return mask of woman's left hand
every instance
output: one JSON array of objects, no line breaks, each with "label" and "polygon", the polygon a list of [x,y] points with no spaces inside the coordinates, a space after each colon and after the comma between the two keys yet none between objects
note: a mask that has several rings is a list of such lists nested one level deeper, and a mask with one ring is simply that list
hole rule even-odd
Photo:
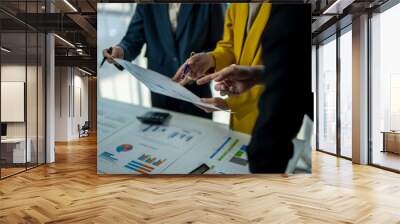
[{"label": "woman's left hand", "polygon": [[197,80],[197,85],[202,85],[211,82],[212,80],[216,81],[215,90],[220,91],[221,95],[238,95],[248,90],[258,83],[261,79],[261,75],[264,68],[263,66],[242,66],[233,64],[219,71],[209,75],[207,75]]},{"label": "woman's left hand", "polygon": [[[216,97],[214,98],[203,98],[202,97],[201,102],[205,103],[210,104],[223,110],[228,110],[230,109],[226,101],[227,100],[225,100],[221,98]],[[209,113],[216,111],[217,111],[216,109],[208,108],[200,106],[198,106],[206,112]]]}]

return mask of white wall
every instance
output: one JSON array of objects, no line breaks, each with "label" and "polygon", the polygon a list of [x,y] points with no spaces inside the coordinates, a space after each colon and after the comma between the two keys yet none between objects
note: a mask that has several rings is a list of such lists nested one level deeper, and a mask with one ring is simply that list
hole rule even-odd
[{"label": "white wall", "polygon": [[[45,146],[44,137],[45,132],[44,129],[45,124],[44,117],[44,96],[43,81],[44,75],[42,72],[42,67],[30,66],[32,65],[25,66],[25,64],[3,64],[1,67],[1,82],[24,82],[26,85],[26,105],[22,109],[24,114],[26,111],[26,121],[20,122],[6,122],[7,126],[7,138],[25,138],[26,135],[28,139],[30,139],[32,155],[32,161],[36,163],[36,158],[40,158],[38,162],[43,163],[44,161],[44,144]],[[1,110],[10,110],[10,108],[3,107]],[[7,97],[6,95],[1,97]],[[38,152],[39,156],[36,156]]]},{"label": "white wall", "polygon": [[78,128],[78,124],[83,125],[88,119],[88,77],[75,68],[69,67],[56,67],[55,96],[55,141],[70,141],[79,137]]},{"label": "white wall", "polygon": [[[25,69],[26,69],[24,64],[24,66],[20,65],[2,65],[1,70],[1,81],[18,81],[25,82],[25,76],[26,72]],[[10,122],[12,123],[7,123],[7,137],[25,137],[25,122]],[[1,110],[5,110],[8,108],[1,108]]]},{"label": "white wall", "polygon": [[68,93],[68,87],[70,82],[69,79],[69,75],[65,75],[69,72],[67,67],[56,67],[55,70],[55,141],[66,141],[68,138],[68,132],[67,117],[69,116],[68,111],[68,102],[69,98]]},{"label": "white wall", "polygon": [[[24,82],[26,83],[25,77],[26,75],[26,68],[28,73],[29,85],[36,86],[36,80],[31,80],[30,77],[31,74],[36,74],[36,67],[31,66],[25,67],[25,65],[11,64],[9,65],[2,65],[1,70],[1,76],[2,74],[1,81],[4,82],[11,81]],[[36,131],[36,122],[37,116],[36,118],[36,113],[31,113],[32,109],[36,110],[36,88],[27,88],[27,100],[28,106],[32,107],[28,110],[27,117],[28,123],[29,121],[28,128],[33,127]],[[7,137],[25,137],[25,122],[7,122]],[[7,108],[1,108],[1,110],[7,110]],[[28,138],[30,133],[29,129],[28,131]],[[34,104],[30,103],[34,101]],[[35,124],[31,124],[33,121]]]},{"label": "white wall", "polygon": [[73,91],[74,96],[71,96],[71,99],[74,99],[74,102],[71,102],[71,106],[74,105],[71,109],[72,112],[71,117],[72,115],[71,124],[71,131],[70,136],[74,139],[79,137],[78,126],[79,125],[83,126],[82,125],[86,122],[84,121],[88,121],[88,77],[86,76],[81,76],[82,73],[76,74],[77,69],[75,72],[73,85],[75,87],[73,88],[74,92]]}]

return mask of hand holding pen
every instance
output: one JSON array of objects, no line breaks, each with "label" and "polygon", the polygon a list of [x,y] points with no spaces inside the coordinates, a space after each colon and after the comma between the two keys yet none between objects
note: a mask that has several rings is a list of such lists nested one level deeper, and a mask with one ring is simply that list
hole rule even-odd
[{"label": "hand holding pen", "polygon": [[[188,74],[190,72],[190,68],[188,60],[183,66],[184,66],[183,68],[183,72],[180,77],[180,82],[185,83],[182,85],[186,85],[184,84],[191,82],[189,81],[193,81],[192,80]],[[195,54],[195,52],[191,52],[190,57],[190,58],[194,56]]]},{"label": "hand holding pen", "polygon": [[106,60],[110,63],[115,65],[115,67],[121,71],[125,69],[120,65],[121,64],[116,63],[114,59],[119,58],[119,59],[123,59],[124,57],[124,52],[122,48],[118,47],[111,47],[107,49],[104,49],[103,51],[103,55],[104,57],[100,65],[100,67],[102,67]]},{"label": "hand holding pen", "polygon": [[190,58],[186,60],[186,62],[182,65],[180,67],[172,79],[176,82],[178,82],[182,85],[186,85],[188,83],[193,80],[196,80],[204,76],[209,73],[209,71],[215,67],[215,62],[214,58],[206,53],[192,53]]}]

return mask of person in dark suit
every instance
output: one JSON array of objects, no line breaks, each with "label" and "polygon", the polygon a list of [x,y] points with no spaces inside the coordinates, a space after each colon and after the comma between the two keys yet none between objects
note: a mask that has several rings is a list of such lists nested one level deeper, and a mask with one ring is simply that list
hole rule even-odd
[{"label": "person in dark suit", "polygon": [[[191,4],[171,3],[169,4],[138,4],[134,15],[129,26],[126,34],[118,45],[114,47],[110,55],[105,48],[103,54],[111,64],[113,62],[112,58],[121,58],[131,61],[135,59],[139,54],[144,44],[146,44],[146,56],[148,60],[148,68],[167,76],[172,77],[178,69],[190,56],[191,52],[204,52],[213,50],[218,42],[222,37],[224,24],[225,8],[225,4]],[[204,111],[190,103],[182,101],[151,92],[152,106],[208,118],[212,118],[212,114],[205,113]],[[206,98],[211,97],[211,91],[209,86],[200,86],[193,84],[185,87],[201,98]]]},{"label": "person in dark suit", "polygon": [[[311,6],[308,4],[299,4],[295,5],[274,5],[271,14],[272,19],[265,29],[262,45],[264,50],[263,63],[265,67],[265,75],[262,76],[265,84],[265,90],[260,99],[259,103],[260,115],[256,123],[251,142],[249,146],[248,155],[250,167],[250,171],[254,173],[284,173],[286,169],[288,162],[293,156],[293,145],[292,140],[297,134],[301,127],[304,115],[306,115],[313,119],[313,105],[311,59]],[[285,26],[284,30],[280,29]]]},{"label": "person in dark suit", "polygon": [[296,4],[288,5],[273,4],[269,21],[264,31],[262,44],[263,52],[263,66],[251,67],[233,65],[221,71],[201,78],[197,80],[198,85],[214,80],[218,82],[215,88],[223,94],[240,94],[246,91],[256,84],[265,84],[265,90],[262,94],[259,101],[259,113],[248,150],[248,157],[251,173],[284,173],[289,161],[293,155],[293,145],[292,140],[297,134],[301,127],[304,115],[308,116],[313,120],[313,97],[311,85],[311,9],[309,4]]}]

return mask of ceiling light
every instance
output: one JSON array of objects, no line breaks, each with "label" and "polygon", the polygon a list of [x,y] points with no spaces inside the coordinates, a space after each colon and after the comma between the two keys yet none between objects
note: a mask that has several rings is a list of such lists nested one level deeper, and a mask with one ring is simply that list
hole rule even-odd
[{"label": "ceiling light", "polygon": [[92,74],[87,71],[82,69],[78,67],[78,71],[79,70],[84,73],[90,76],[92,76]]},{"label": "ceiling light", "polygon": [[75,45],[74,45],[65,39],[60,36],[56,34],[53,35],[68,45],[73,48],[75,48]]},{"label": "ceiling light", "polygon": [[341,0],[337,0],[326,9],[324,11],[322,14],[326,14],[331,13],[332,10],[336,8],[334,7],[337,7],[337,5],[340,1]]},{"label": "ceiling light", "polygon": [[343,10],[353,3],[356,0],[337,0],[327,8],[322,14],[339,14],[343,13]]},{"label": "ceiling light", "polygon": [[7,53],[10,53],[12,51],[4,47],[1,47],[1,49],[0,47],[1,51],[3,51]]},{"label": "ceiling light", "polygon": [[64,1],[73,11],[78,12],[78,11],[68,0],[64,0]]}]

